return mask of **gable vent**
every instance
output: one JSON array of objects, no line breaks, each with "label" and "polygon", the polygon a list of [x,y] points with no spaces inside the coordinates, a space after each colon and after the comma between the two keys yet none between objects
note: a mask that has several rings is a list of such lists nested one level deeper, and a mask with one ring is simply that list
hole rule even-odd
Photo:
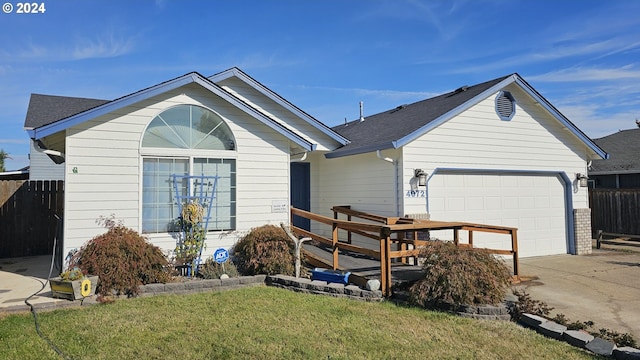
[{"label": "gable vent", "polygon": [[515,113],[515,100],[509,91],[501,91],[496,98],[496,112],[501,120],[505,120],[507,121],[512,119]]}]

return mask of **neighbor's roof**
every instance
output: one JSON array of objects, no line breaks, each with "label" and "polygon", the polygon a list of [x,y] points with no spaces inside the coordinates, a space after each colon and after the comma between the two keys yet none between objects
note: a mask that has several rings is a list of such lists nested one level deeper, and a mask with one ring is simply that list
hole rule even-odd
[{"label": "neighbor's roof", "polygon": [[595,140],[593,141],[606,151],[610,156],[608,160],[593,160],[589,174],[595,175],[629,173],[640,173],[640,128],[635,129],[621,130],[618,132]]},{"label": "neighbor's roof", "polygon": [[77,114],[109,102],[108,100],[93,99],[85,98],[58,96],[37,94],[32,94],[30,99],[24,126],[25,128],[30,129],[37,128]]},{"label": "neighbor's roof", "polygon": [[366,116],[364,121],[357,120],[331,128],[338,133],[351,141],[350,143],[325,155],[327,159],[388,149],[400,148],[467,109],[512,83],[519,85],[522,89],[535,99],[550,113],[586,145],[602,158],[606,158],[607,154],[545,99],[516,73],[471,86],[463,86],[451,92],[411,104],[399,106],[393,109],[374,115]]}]

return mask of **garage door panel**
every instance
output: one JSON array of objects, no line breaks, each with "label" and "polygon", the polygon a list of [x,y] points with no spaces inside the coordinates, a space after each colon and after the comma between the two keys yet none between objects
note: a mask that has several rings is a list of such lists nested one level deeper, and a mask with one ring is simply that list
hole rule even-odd
[{"label": "garage door panel", "polygon": [[[538,176],[503,174],[436,174],[429,181],[429,206],[432,220],[472,222],[513,227],[517,227],[520,253],[522,257],[567,253],[564,186],[557,176]],[[511,241],[509,236],[475,232],[473,241],[477,246],[501,249],[510,249]],[[442,232],[434,232],[439,238],[449,240],[453,238],[452,233]],[[467,241],[466,232],[460,232],[462,242]]]}]

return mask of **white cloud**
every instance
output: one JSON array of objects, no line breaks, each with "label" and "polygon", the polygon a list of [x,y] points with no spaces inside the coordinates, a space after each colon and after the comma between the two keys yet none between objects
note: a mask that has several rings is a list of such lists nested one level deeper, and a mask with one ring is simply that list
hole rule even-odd
[{"label": "white cloud", "polygon": [[[483,64],[472,66],[462,66],[453,73],[480,73],[492,70],[515,68],[521,68],[526,65],[541,63],[550,63],[554,61],[571,58],[578,58],[592,55],[595,59],[630,50],[636,48],[636,44],[632,45],[616,40],[607,40],[594,43],[579,43],[572,45],[559,45],[549,44],[537,51],[532,51],[516,56],[506,57],[502,58],[498,61],[487,61]],[[475,63],[478,59],[470,59]],[[533,77],[526,77],[529,79]]]},{"label": "white cloud", "polygon": [[23,65],[25,61],[28,62],[49,62],[80,60],[95,58],[110,58],[125,55],[133,51],[135,43],[134,37],[118,36],[111,34],[107,34],[89,38],[79,38],[73,46],[54,44],[43,45],[32,42],[30,42],[19,49],[7,50],[9,49],[0,50],[0,59],[7,63],[14,63]]},{"label": "white cloud", "polygon": [[132,38],[117,38],[113,35],[109,35],[105,37],[94,39],[85,39],[79,40],[72,54],[73,58],[77,60],[95,58],[111,58],[121,56],[131,52],[134,47],[134,42]]},{"label": "white cloud", "polygon": [[625,111],[604,115],[598,112],[597,106],[583,106],[577,105],[575,106],[564,106],[560,111],[584,132],[592,138],[600,138],[614,133],[620,130],[628,129],[636,127],[635,120],[639,115],[631,111]]},{"label": "white cloud", "polygon": [[635,69],[633,65],[629,65],[616,68],[598,68],[594,67],[588,68],[583,67],[569,68],[551,72],[545,74],[533,76],[529,76],[528,79],[534,80],[540,82],[572,82],[595,81],[629,80],[640,80],[640,70]]}]

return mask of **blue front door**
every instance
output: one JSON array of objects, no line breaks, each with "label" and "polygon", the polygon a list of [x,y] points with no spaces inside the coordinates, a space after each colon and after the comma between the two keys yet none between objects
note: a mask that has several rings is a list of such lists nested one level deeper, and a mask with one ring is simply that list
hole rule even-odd
[{"label": "blue front door", "polygon": [[[291,205],[296,208],[308,211],[310,211],[310,163],[295,162],[291,164],[290,170],[291,186],[290,192],[291,200]],[[294,226],[307,230],[310,230],[310,220],[305,218],[294,216],[292,220]]]}]

